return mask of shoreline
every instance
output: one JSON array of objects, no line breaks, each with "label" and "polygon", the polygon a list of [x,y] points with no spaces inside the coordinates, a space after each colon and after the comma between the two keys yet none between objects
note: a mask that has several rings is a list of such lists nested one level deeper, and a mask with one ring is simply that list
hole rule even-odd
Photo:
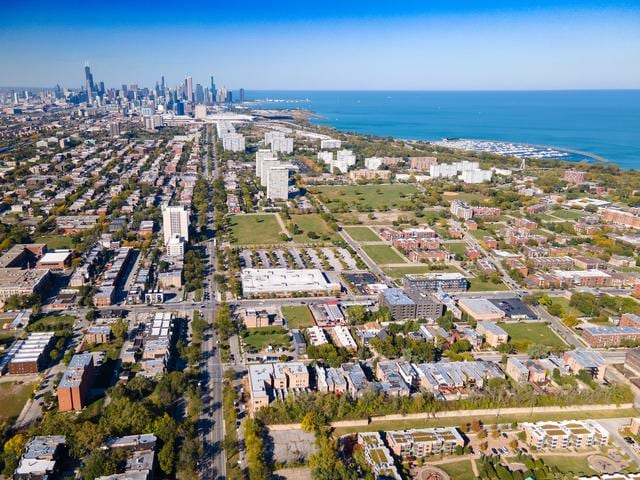
[{"label": "shoreline", "polygon": [[[461,137],[460,140],[469,140],[481,142],[489,142],[499,144],[512,144],[520,146],[544,149],[551,149],[583,158],[545,158],[533,156],[529,157],[522,157],[502,154],[498,152],[490,152],[479,149],[469,149],[450,147],[446,147],[461,151],[467,151],[477,153],[490,153],[501,156],[505,158],[513,157],[526,160],[533,159],[544,161],[562,161],[574,163],[581,163],[585,161],[596,164],[605,165],[613,165],[623,170],[635,170],[631,168],[625,168],[610,160],[600,155],[591,152],[553,145],[547,145],[535,143],[522,142],[515,140],[499,140]],[[311,110],[303,108],[275,108],[271,110],[277,110],[285,112],[292,112],[294,118],[301,118],[315,125],[329,127],[340,133],[355,135],[369,135],[379,137],[386,137],[383,135],[366,133],[343,130],[332,124],[326,116],[318,114]],[[443,139],[433,140],[424,140],[408,138],[395,137],[391,136],[394,140],[399,141],[434,144]],[[325,122],[327,123],[318,123],[318,121]]]}]

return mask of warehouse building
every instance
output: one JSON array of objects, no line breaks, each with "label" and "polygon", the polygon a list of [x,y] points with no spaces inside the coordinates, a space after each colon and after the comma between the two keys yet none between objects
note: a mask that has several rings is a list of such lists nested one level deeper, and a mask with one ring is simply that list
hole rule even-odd
[{"label": "warehouse building", "polygon": [[282,268],[272,269],[255,269],[247,268],[242,270],[241,277],[243,292],[244,296],[263,295],[290,295],[299,293],[316,294],[326,295],[332,293],[339,293],[341,288],[339,283],[330,282],[320,270],[316,269],[291,270]]}]

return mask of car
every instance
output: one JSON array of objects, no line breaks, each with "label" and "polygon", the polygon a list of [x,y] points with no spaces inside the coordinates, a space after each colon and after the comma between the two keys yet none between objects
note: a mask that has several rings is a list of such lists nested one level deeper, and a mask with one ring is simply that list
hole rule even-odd
[{"label": "car", "polygon": [[497,448],[492,448],[491,450],[494,455],[497,455],[498,453],[499,452],[495,449]]},{"label": "car", "polygon": [[624,437],[625,442],[631,445],[633,445],[635,442],[631,437],[627,436],[628,437]]}]

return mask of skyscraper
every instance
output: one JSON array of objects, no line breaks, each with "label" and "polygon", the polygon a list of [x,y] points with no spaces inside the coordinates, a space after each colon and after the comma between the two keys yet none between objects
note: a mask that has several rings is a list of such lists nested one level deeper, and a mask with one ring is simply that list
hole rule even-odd
[{"label": "skyscraper", "polygon": [[161,78],[161,95],[166,97],[165,76],[164,78],[164,74]]},{"label": "skyscraper", "polygon": [[244,88],[240,88],[239,93],[239,102],[241,102],[241,103],[245,101],[245,93]]},{"label": "skyscraper", "polygon": [[92,99],[92,93],[94,89],[93,77],[89,67],[88,63],[85,63],[84,69],[85,73],[85,86],[87,94],[87,99],[90,103]]},{"label": "skyscraper", "polygon": [[197,85],[196,83],[195,94],[195,102],[196,104],[200,104],[204,103],[205,98],[204,95],[204,91],[202,85],[198,83]]},{"label": "skyscraper", "polygon": [[212,103],[215,104],[217,100],[217,93],[213,75],[210,79],[211,83],[211,95]]},{"label": "skyscraper", "polygon": [[193,84],[191,75],[185,78],[185,95],[188,102],[193,102],[194,100]]}]

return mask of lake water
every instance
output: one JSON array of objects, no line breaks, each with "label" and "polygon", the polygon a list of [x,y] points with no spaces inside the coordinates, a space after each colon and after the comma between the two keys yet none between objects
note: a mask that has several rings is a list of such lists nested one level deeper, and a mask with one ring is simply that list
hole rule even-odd
[{"label": "lake water", "polygon": [[640,168],[640,90],[610,91],[595,91],[438,92],[434,91],[251,91],[246,93],[246,99],[282,99],[288,102],[259,102],[261,106],[269,108],[302,108],[311,110],[319,116],[314,122],[335,127],[340,130],[406,139],[435,140],[450,137],[518,142],[553,146],[589,152],[603,157],[625,168]]}]

